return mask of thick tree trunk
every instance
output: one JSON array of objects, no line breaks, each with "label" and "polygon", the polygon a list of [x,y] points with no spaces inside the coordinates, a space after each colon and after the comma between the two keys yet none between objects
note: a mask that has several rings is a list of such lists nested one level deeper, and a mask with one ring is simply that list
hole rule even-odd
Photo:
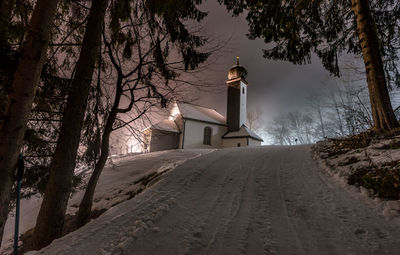
[{"label": "thick tree trunk", "polygon": [[393,111],[386,82],[382,59],[380,52],[379,40],[377,34],[376,25],[371,14],[371,10],[369,4],[369,0],[351,0],[352,6],[352,10],[355,15],[358,35],[364,61],[368,86],[372,113],[374,124],[373,129],[380,131],[387,131],[399,126]]},{"label": "thick tree trunk", "polygon": [[97,163],[89,181],[83,198],[80,204],[79,208],[77,226],[80,227],[86,224],[90,220],[91,216],[91,210],[93,198],[96,186],[99,178],[107,160],[109,152],[109,139],[112,132],[112,128],[115,121],[118,113],[118,109],[122,93],[122,89],[120,88],[122,80],[119,76],[117,83],[117,90],[113,106],[109,115],[107,119],[104,131],[102,137],[101,152],[100,157]]},{"label": "thick tree trunk", "polygon": [[38,249],[47,245],[56,238],[61,236],[62,232],[67,205],[70,194],[76,161],[77,150],[79,145],[80,136],[90,88],[97,54],[100,46],[100,38],[108,0],[97,0],[92,2],[85,34],[83,39],[81,51],[76,67],[76,72],[72,84],[71,91],[68,97],[55,153],[50,166],[50,172],[49,181],[46,187],[45,193],[38,217],[31,244],[33,249]]},{"label": "thick tree trunk", "polygon": [[38,0],[33,12],[25,42],[22,48],[18,66],[14,76],[11,93],[7,96],[7,102],[3,121],[0,126],[0,241],[1,243],[4,225],[8,214],[10,197],[14,178],[14,174],[17,158],[21,148],[28,118],[31,110],[33,100],[44,62],[49,42],[50,31],[56,12],[58,1],[54,0]]}]

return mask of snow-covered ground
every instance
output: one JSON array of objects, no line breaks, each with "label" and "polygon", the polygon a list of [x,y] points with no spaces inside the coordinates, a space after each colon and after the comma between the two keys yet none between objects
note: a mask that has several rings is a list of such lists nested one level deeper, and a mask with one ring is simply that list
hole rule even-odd
[{"label": "snow-covered ground", "polygon": [[338,175],[346,177],[353,173],[357,168],[366,167],[370,165],[378,165],[376,166],[387,164],[393,162],[400,162],[400,150],[398,149],[400,142],[400,136],[397,136],[389,138],[372,140],[368,146],[363,146],[360,148],[346,148],[346,145],[342,147],[343,152],[332,153],[328,148],[333,146],[333,142],[327,141],[318,142],[314,149],[319,155],[320,158],[329,160],[327,162]]},{"label": "snow-covered ground", "polygon": [[[179,150],[165,151],[112,158],[112,164],[108,164],[104,169],[100,178],[95,192],[93,210],[106,210],[119,203],[128,199],[140,190],[145,188],[142,183],[138,181],[152,174],[170,170],[189,159],[211,152],[212,150],[201,149],[197,150]],[[21,204],[20,234],[34,227],[42,199],[38,195],[29,199],[22,199]],[[6,254],[11,252],[14,232],[14,215],[12,214],[6,223],[3,241],[1,247],[0,254]],[[83,196],[83,191],[79,191],[74,194],[70,200],[67,213],[72,215],[77,212],[80,201]]]},{"label": "snow-covered ground", "polygon": [[400,240],[400,223],[398,218],[385,218],[380,207],[371,199],[341,185],[318,166],[311,157],[310,146],[235,148],[220,150],[189,160],[162,176],[158,182],[132,199],[115,206],[82,228],[55,241],[48,247],[38,252],[32,252],[28,254],[212,254],[370,254],[399,254]]},{"label": "snow-covered ground", "polygon": [[[400,136],[395,136],[390,138],[376,138],[368,142],[368,144],[354,146],[355,141],[351,140],[339,140],[334,141],[330,140],[318,142],[313,148],[315,158],[326,171],[333,177],[349,189],[353,189],[361,193],[374,199],[376,203],[380,203],[385,216],[390,217],[396,217],[400,215],[400,200],[394,200],[399,198],[399,178],[395,171],[399,171],[400,163]],[[375,180],[374,186],[364,182],[370,179],[364,179],[366,174]],[[376,178],[381,176],[385,176],[385,180]],[[379,184],[386,184],[383,189]],[[349,188],[348,183],[354,185]],[[386,176],[382,173],[388,174]]]}]

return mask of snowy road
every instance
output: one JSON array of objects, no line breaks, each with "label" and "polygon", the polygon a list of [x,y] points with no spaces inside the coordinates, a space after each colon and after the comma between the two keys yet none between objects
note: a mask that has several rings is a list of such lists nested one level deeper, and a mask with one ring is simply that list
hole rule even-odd
[{"label": "snowy road", "polygon": [[216,151],[188,161],[167,174],[156,184],[138,196],[113,208],[83,228],[54,242],[37,254],[226,254],[400,254],[400,225],[398,220],[385,220],[376,207],[358,194],[345,189],[319,169],[310,157],[310,146],[294,146],[290,147],[237,148]]}]

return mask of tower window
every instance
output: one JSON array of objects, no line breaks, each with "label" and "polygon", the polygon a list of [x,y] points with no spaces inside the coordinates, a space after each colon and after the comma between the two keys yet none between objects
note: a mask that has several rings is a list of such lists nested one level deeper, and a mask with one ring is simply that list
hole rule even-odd
[{"label": "tower window", "polygon": [[242,89],[242,93],[245,94],[245,88],[243,87]]},{"label": "tower window", "polygon": [[208,126],[204,128],[203,144],[206,145],[211,145],[211,141],[212,131],[211,127],[208,127]]}]

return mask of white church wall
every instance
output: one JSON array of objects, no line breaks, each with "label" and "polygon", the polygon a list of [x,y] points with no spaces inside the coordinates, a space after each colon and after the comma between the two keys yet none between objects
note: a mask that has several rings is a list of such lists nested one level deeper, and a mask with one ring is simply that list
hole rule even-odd
[{"label": "white church wall", "polygon": [[[222,141],[221,137],[226,133],[227,127],[219,125],[200,122],[199,121],[185,120],[185,135],[183,143],[184,149],[191,148],[211,148],[209,147],[218,148],[222,148]],[[211,127],[212,131],[211,145],[203,145],[204,129],[206,126]]]},{"label": "white church wall", "polygon": [[223,148],[234,147],[239,147],[238,144],[240,144],[240,147],[246,147],[247,145],[247,138],[225,138],[227,139],[222,139],[222,146]]}]

